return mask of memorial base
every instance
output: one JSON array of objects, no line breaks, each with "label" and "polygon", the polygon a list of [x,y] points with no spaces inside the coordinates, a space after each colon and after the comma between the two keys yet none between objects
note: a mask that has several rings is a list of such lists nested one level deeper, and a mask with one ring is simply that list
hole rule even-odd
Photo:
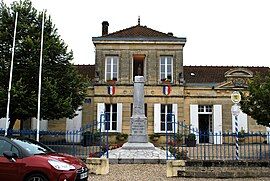
[{"label": "memorial base", "polygon": [[128,142],[124,144],[123,143],[122,149],[133,150],[147,150],[145,149],[155,150],[155,146],[151,143],[150,142],[146,143],[132,143]]},{"label": "memorial base", "polygon": [[[109,150],[109,160],[110,164],[122,164],[120,163],[126,164],[130,164],[134,163],[135,164],[156,163],[166,163],[166,158],[167,158],[166,154],[166,150],[163,150],[154,146],[152,143],[131,143],[127,142],[120,148],[112,150]],[[169,156],[171,156],[171,155],[168,151]]]},{"label": "memorial base", "polygon": [[128,142],[131,143],[148,143],[148,135],[130,135],[128,138]]}]

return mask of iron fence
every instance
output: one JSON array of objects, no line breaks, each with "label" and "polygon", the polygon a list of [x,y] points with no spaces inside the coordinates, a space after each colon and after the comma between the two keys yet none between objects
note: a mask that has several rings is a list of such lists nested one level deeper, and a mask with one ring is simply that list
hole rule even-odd
[{"label": "iron fence", "polygon": [[170,132],[166,130],[166,141],[167,159],[185,159],[208,160],[236,160],[236,151],[238,151],[240,160],[266,160],[270,159],[270,132],[246,132],[248,133],[240,132],[238,134],[238,145],[236,148],[236,138],[237,134],[229,132],[218,133],[206,132],[200,132],[199,130],[193,129],[191,125],[187,125],[182,122],[178,123],[173,123],[176,128],[174,132]]},{"label": "iron fence", "polygon": [[[40,137],[38,141],[48,146],[57,152],[69,154],[80,158],[85,159],[89,157],[100,157],[107,152],[108,145],[108,136],[106,132],[102,132],[98,127],[96,122],[92,123],[94,124],[89,124],[85,126],[78,130],[68,131],[47,131],[41,130],[39,133]],[[7,135],[18,136],[22,136],[34,139],[36,139],[37,130],[9,130]],[[4,135],[5,131],[0,129],[0,135]],[[97,124],[102,124],[101,122]]]},{"label": "iron fence", "polygon": [[[192,125],[187,125],[183,122],[176,123],[175,120],[174,115],[169,115],[171,122],[165,124],[166,134],[166,145],[167,159],[186,159],[209,160],[235,160],[236,154],[236,150],[238,147],[239,156],[239,160],[266,160],[270,159],[270,132],[257,132],[259,133],[252,132],[244,133],[239,131],[239,142],[237,148],[235,145],[235,141],[236,133],[223,133],[201,132],[195,129],[192,129]],[[50,147],[58,152],[70,154],[85,159],[88,157],[100,157],[103,155],[108,158],[109,141],[108,140],[108,129],[106,129],[106,116],[102,114],[99,122],[94,122],[93,124],[89,124],[79,130],[69,131],[40,131],[40,142]],[[17,136],[25,136],[36,140],[36,130],[13,130],[7,134]],[[4,130],[0,130],[0,134],[4,135]]]}]

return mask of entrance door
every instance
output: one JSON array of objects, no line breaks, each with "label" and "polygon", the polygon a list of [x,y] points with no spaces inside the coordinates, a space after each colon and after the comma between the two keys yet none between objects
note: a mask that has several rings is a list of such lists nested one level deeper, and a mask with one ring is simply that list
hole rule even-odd
[{"label": "entrance door", "polygon": [[199,143],[209,143],[209,121],[210,123],[209,119],[209,115],[207,114],[199,114],[199,135],[200,133],[199,139]]},{"label": "entrance door", "polygon": [[144,63],[145,55],[134,55],[133,58],[133,80],[135,76],[144,76]]}]

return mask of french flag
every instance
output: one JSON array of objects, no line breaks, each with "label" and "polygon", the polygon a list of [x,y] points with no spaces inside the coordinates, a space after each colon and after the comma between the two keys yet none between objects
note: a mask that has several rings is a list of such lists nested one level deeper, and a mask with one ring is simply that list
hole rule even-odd
[{"label": "french flag", "polygon": [[113,95],[115,94],[115,86],[108,86],[108,94]]},{"label": "french flag", "polygon": [[169,85],[164,85],[163,88],[163,94],[165,95],[169,95],[171,91],[171,86]]}]

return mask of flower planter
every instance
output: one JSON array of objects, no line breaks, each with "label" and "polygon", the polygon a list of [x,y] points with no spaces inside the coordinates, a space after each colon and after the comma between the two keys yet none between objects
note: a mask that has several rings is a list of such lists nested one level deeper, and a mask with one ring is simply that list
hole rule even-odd
[{"label": "flower planter", "polygon": [[117,80],[107,80],[107,84],[110,85],[115,85],[116,81]]},{"label": "flower planter", "polygon": [[189,147],[196,147],[196,140],[190,140],[186,138],[185,141],[186,146]]}]

